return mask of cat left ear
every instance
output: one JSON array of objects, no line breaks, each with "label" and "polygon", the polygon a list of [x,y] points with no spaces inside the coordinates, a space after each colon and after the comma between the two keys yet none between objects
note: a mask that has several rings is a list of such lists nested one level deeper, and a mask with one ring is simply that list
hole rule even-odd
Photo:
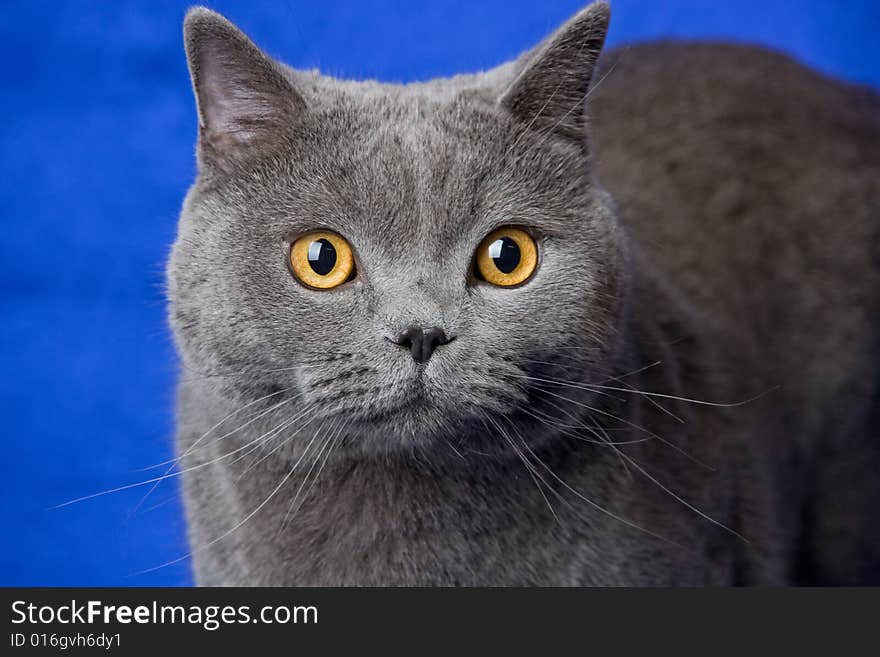
[{"label": "cat left ear", "polygon": [[197,104],[199,123],[199,164],[215,165],[227,171],[258,153],[258,148],[276,142],[279,132],[296,120],[305,108],[305,103],[276,62],[267,56],[235,26],[221,15],[202,7],[195,7],[187,13],[184,24],[184,43]]},{"label": "cat left ear", "polygon": [[531,128],[550,130],[566,138],[581,142],[587,139],[585,102],[592,84],[595,67],[603,46],[610,19],[610,7],[604,2],[595,2],[579,12],[535,49],[523,56],[527,60],[510,86],[503,94],[500,101],[520,122]]}]

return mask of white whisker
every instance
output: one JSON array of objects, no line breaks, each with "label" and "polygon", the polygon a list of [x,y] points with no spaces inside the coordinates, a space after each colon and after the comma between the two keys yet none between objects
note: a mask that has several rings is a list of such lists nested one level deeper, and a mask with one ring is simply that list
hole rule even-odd
[{"label": "white whisker", "polygon": [[677,547],[684,547],[671,540],[653,532],[606,509],[585,496],[566,482],[560,477],[545,463],[541,460],[529,446],[526,440],[520,435],[515,426],[511,425],[519,437],[522,445],[548,473],[568,490],[596,510],[605,515],[622,523],[627,526],[651,536],[657,539]]},{"label": "white whisker", "polygon": [[300,463],[306,455],[314,441],[314,436],[301,456],[295,463],[287,474],[283,477],[279,483],[259,505],[251,511],[248,515],[229,530],[218,537],[178,558],[164,563],[151,568],[136,572],[134,575],[143,575],[181,562],[209,548],[232,534],[245,524],[259,512],[263,508],[264,508],[293,475]]},{"label": "white whisker", "polygon": [[567,402],[584,408],[590,411],[610,418],[620,422],[632,428],[643,432],[675,450],[693,462],[711,471],[716,471],[716,469],[693,456],[680,447],[655,433],[645,428],[618,416],[598,408],[556,393],[550,391],[545,388],[537,387],[544,394],[548,394]]},{"label": "white whisker", "polygon": [[[95,493],[62,503],[50,508],[50,510],[61,508],[77,503],[102,496],[135,488],[177,477],[182,475],[208,466],[225,459],[241,451],[262,440],[266,434],[262,434],[261,436],[225,454],[210,460],[176,472],[170,472],[161,476]],[[301,417],[303,413],[288,420],[269,431],[274,431],[279,427],[288,426]]]},{"label": "white whisker", "polygon": [[[328,432],[326,438],[323,442],[309,469],[306,473],[291,502],[278,530],[279,536],[284,530],[288,521],[300,508],[296,505],[302,491],[309,479],[311,473],[332,440],[334,441],[342,432],[347,424],[347,422],[342,424],[337,421]],[[327,459],[325,458],[314,479],[306,491],[303,500],[307,499],[308,494],[311,490]],[[328,459],[331,451],[327,451],[327,457]]]},{"label": "white whisker", "polygon": [[[499,424],[494,421],[490,415],[482,413],[500,432],[510,446],[521,460],[532,480],[557,523],[562,524],[555,510],[546,495],[539,482],[539,478],[543,481],[539,474],[534,467],[517,448],[511,439]],[[491,433],[488,426],[483,419],[483,423],[486,428],[487,432]]]},{"label": "white whisker", "polygon": [[665,486],[641,467],[638,463],[634,461],[630,456],[623,455],[642,475],[646,477],[664,491],[693,512],[748,544],[751,542],[742,535],[718,521],[714,519],[699,509]]}]

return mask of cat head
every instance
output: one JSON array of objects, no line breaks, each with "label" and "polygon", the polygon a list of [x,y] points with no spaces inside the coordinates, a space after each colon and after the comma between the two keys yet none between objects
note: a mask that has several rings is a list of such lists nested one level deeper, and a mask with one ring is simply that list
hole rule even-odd
[{"label": "cat head", "polygon": [[[236,407],[276,393],[308,421],[336,427],[351,448],[371,451],[430,445],[451,434],[478,442],[515,417],[522,427],[576,413],[586,393],[575,386],[602,377],[617,346],[626,285],[625,246],[609,200],[592,176],[586,105],[609,19],[608,5],[595,3],[573,17],[544,42],[515,61],[485,73],[407,85],[345,81],[291,69],[269,58],[225,18],[203,8],[192,9],[185,20],[185,45],[199,112],[198,177],[186,199],[168,271],[172,324],[187,373]],[[542,381],[571,382],[551,396]]]}]

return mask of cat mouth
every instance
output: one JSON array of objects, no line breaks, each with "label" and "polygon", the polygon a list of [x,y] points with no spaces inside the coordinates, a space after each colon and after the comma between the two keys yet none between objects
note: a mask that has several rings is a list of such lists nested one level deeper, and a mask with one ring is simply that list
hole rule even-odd
[{"label": "cat mouth", "polygon": [[363,415],[364,420],[381,424],[391,421],[399,420],[403,417],[419,417],[433,410],[438,410],[437,404],[430,400],[424,386],[416,382],[407,393],[394,401],[378,407],[373,407],[366,409]]},{"label": "cat mouth", "polygon": [[438,428],[446,423],[451,412],[449,405],[432,393],[425,380],[424,373],[421,372],[407,380],[406,384],[397,393],[366,404],[354,404],[336,411],[352,425],[356,425],[360,429],[369,429],[369,433],[380,435],[386,440],[396,436],[407,437],[419,436],[427,437],[436,432]]}]

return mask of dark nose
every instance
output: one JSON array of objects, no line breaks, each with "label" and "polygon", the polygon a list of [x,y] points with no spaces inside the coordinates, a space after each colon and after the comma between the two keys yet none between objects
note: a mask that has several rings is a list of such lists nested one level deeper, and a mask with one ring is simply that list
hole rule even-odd
[{"label": "dark nose", "polygon": [[444,331],[438,327],[420,328],[422,327],[411,327],[398,336],[396,343],[400,346],[409,349],[413,359],[418,363],[424,363],[428,361],[435,349],[439,346],[449,342]]}]

